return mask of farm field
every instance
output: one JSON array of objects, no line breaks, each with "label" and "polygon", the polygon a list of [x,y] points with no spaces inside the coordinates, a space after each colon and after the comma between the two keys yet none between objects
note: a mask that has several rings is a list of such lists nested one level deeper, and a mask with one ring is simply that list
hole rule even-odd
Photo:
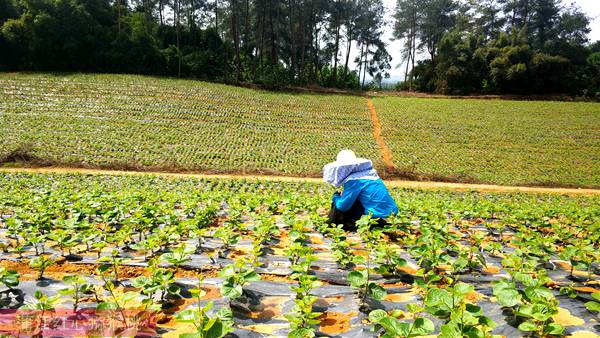
[{"label": "farm field", "polygon": [[426,178],[445,177],[460,181],[474,181],[493,182],[498,184],[600,186],[600,103],[594,103],[442,99],[396,98],[373,98],[382,126],[382,135],[391,151],[396,164]]},{"label": "farm field", "polygon": [[[0,162],[18,161],[59,166],[168,171],[260,173],[301,176],[318,176],[324,164],[332,160],[340,149],[351,148],[360,156],[372,159],[380,172],[399,178],[521,185],[600,187],[600,103],[587,103],[378,97],[372,99],[375,115],[381,123],[381,138],[376,141],[367,98],[347,95],[270,92],[195,81],[126,75],[35,74],[1,73],[0,82]],[[386,170],[381,142],[391,151],[395,171]]]},{"label": "farm field", "polygon": [[[596,337],[600,332],[599,317],[600,303],[600,197],[391,189],[400,211],[385,228],[371,228],[368,217],[361,220],[355,233],[323,223],[333,190],[324,184],[268,182],[251,180],[209,180],[130,176],[0,173],[0,302],[3,334],[26,337],[40,332],[45,336],[64,336],[64,329],[77,323],[77,336],[100,335],[94,323],[104,321],[113,329],[101,332],[102,336],[219,337],[227,333],[235,337],[313,337],[412,337],[438,334],[442,337],[502,335],[507,337],[536,336]],[[17,325],[27,318],[28,327]]]},{"label": "farm field", "polygon": [[350,145],[359,153],[372,159],[378,165],[380,161],[379,150],[371,132],[372,127],[365,98],[353,96],[302,94],[286,94],[194,81],[124,75],[86,75],[0,74],[0,132],[3,136],[0,142],[0,159],[22,148],[32,158],[53,164],[107,168],[150,168],[168,171],[181,170],[224,172],[270,172],[299,175],[318,174],[324,163],[333,159],[339,150]]}]

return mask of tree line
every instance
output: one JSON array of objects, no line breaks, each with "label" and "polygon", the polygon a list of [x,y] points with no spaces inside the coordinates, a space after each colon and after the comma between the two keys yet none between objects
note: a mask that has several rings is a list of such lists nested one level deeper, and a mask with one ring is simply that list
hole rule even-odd
[{"label": "tree line", "polygon": [[[391,58],[382,39],[385,25],[382,0],[283,0],[0,0],[0,70],[79,71],[153,74],[195,78],[228,82],[249,82],[270,86],[293,85],[315,85],[354,89],[364,85],[367,78],[385,78],[390,67]],[[359,50],[358,57],[353,56],[352,49]]]},{"label": "tree line", "polygon": [[600,41],[590,44],[588,40],[590,19],[580,8],[573,4],[568,5],[559,0],[398,0],[394,14],[394,38],[403,40],[402,57],[406,67],[404,71],[406,80],[398,85],[402,89],[449,94],[494,93],[521,94],[536,94],[565,93],[600,98]]},{"label": "tree line", "polygon": [[600,97],[600,42],[592,44],[588,41],[590,19],[577,6],[564,4],[561,0],[397,0],[393,13],[387,13],[382,0],[0,0],[0,70],[67,71],[151,74],[195,78],[232,83],[255,83],[267,86],[310,85],[355,89],[382,82],[388,75],[393,63],[384,37],[385,29],[392,30],[394,38],[402,41],[401,58],[393,62],[401,65],[406,79],[397,85],[401,89],[451,94],[490,93],[531,94],[565,93]]}]

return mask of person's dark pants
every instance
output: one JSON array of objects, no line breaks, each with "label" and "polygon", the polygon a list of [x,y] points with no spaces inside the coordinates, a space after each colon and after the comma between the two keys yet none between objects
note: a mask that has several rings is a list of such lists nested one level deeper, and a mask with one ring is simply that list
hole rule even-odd
[{"label": "person's dark pants", "polygon": [[[344,212],[337,209],[336,205],[332,202],[330,211],[328,217],[328,222],[331,224],[342,224],[344,230],[349,231],[356,231],[357,229],[356,222],[365,214],[365,210],[359,200],[357,199],[353,206],[349,210]],[[382,227],[388,223],[383,219],[378,219],[378,226]]]}]

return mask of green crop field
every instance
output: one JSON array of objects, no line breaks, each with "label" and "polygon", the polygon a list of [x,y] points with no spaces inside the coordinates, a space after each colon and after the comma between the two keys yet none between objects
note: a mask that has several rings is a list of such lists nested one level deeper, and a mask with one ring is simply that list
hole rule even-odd
[{"label": "green crop field", "polygon": [[506,184],[540,184],[586,186],[600,186],[600,104],[596,103],[483,100],[402,98],[387,97],[373,99],[382,127],[382,135],[391,151],[396,165],[400,168],[406,168],[427,177],[442,177],[465,181],[479,181]]},{"label": "green crop field", "polygon": [[561,337],[592,337],[598,332],[597,317],[600,306],[599,273],[600,197],[390,189],[400,208],[384,228],[374,227],[368,215],[358,222],[358,233],[323,222],[333,189],[323,184],[269,182],[245,180],[163,178],[155,176],[124,176],[0,174],[0,308],[3,314],[2,336],[100,336],[98,322],[104,323],[102,336],[181,337],[416,337],[405,332],[410,329],[420,336],[441,333],[440,337],[521,337],[527,335]]},{"label": "green crop field", "polygon": [[[379,169],[384,169],[382,150],[373,136],[373,125],[365,97],[346,95],[274,92],[187,80],[126,75],[12,74],[0,73],[0,162],[22,161],[80,167],[148,169],[172,171],[271,173],[318,176],[323,165],[333,159],[338,151],[345,148],[354,149],[358,155],[372,159]],[[398,176],[408,178],[511,184],[599,187],[600,180],[600,103],[588,103],[406,98],[385,97],[372,100],[382,126],[382,139],[391,150]]]},{"label": "green crop field", "polygon": [[253,172],[263,171],[290,174],[318,174],[325,163],[332,160],[340,149],[348,147],[355,149],[360,154],[380,163],[379,151],[371,132],[372,127],[365,98],[352,96],[277,93],[195,81],[123,75],[26,75],[0,74],[0,158],[13,151],[25,147],[31,156],[56,164],[81,165],[110,168],[117,167]]}]

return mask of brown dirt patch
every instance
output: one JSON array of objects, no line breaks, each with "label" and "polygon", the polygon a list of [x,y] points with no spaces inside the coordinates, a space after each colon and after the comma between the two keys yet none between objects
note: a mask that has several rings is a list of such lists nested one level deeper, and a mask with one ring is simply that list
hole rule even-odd
[{"label": "brown dirt patch", "polygon": [[600,292],[600,290],[595,288],[585,286],[583,287],[574,287],[574,291],[575,290],[579,292],[588,293],[593,293]]},{"label": "brown dirt patch", "polygon": [[487,265],[482,271],[483,272],[487,274],[497,274],[500,272],[500,268],[496,266]]},{"label": "brown dirt patch", "polygon": [[[0,172],[17,173],[41,173],[45,174],[54,173],[74,173],[94,175],[130,175],[137,176],[152,175],[175,178],[225,179],[242,179],[260,181],[303,182],[322,183],[322,179],[315,177],[318,175],[300,175],[296,177],[263,174],[241,173],[213,173],[209,172],[199,173],[188,173],[157,171],[132,171],[105,169],[97,169],[70,167],[58,167],[8,168],[0,168]],[[487,184],[455,183],[440,181],[412,181],[406,180],[390,179],[385,181],[389,187],[398,188],[427,189],[446,189],[464,191],[497,192],[513,192],[536,193],[562,194],[571,195],[600,195],[600,189],[561,188],[526,186],[506,186]]]},{"label": "brown dirt patch", "polygon": [[[61,279],[66,275],[76,274],[81,275],[87,275],[98,276],[96,269],[98,265],[88,264],[75,264],[63,261],[47,268],[44,273],[44,277],[56,279]],[[10,270],[17,270],[20,274],[20,279],[24,281],[36,280],[39,274],[37,270],[30,268],[28,262],[1,260],[0,265]],[[130,266],[120,266],[118,272],[119,277],[122,278],[132,279],[141,276],[149,276],[150,272],[146,267]],[[193,270],[186,270],[178,269],[174,275],[178,278],[197,278],[201,276],[206,277],[218,277],[218,270],[214,269],[205,271],[201,273]]]},{"label": "brown dirt patch", "polygon": [[350,323],[350,319],[358,314],[355,312],[346,313],[334,312],[326,312],[321,314],[318,318],[320,321],[320,331],[327,334],[332,335],[336,335],[344,333],[350,330],[351,326]]},{"label": "brown dirt patch", "polygon": [[271,319],[286,320],[283,316],[282,309],[284,303],[290,300],[290,297],[280,296],[270,296],[266,297],[263,297],[261,302],[254,311],[246,312],[241,313],[244,317],[252,319],[263,320],[273,320]]},{"label": "brown dirt patch", "polygon": [[373,135],[377,143],[381,150],[383,161],[387,169],[392,169],[395,167],[393,161],[391,152],[387,146],[381,134],[382,132],[381,124],[378,117],[374,106],[371,100],[367,98],[367,104],[369,109],[370,115],[373,125]]},{"label": "brown dirt patch", "polygon": [[287,276],[283,276],[268,274],[259,274],[261,275],[261,279],[265,281],[281,282],[288,283],[292,283],[292,279],[291,281]]},{"label": "brown dirt patch", "polygon": [[385,300],[391,302],[400,303],[407,302],[413,300],[416,294],[416,293],[412,291],[410,292],[404,293],[388,294],[386,295]]},{"label": "brown dirt patch", "polygon": [[558,308],[558,312],[556,315],[552,316],[552,319],[557,323],[562,325],[563,326],[579,326],[584,324],[585,322],[584,320],[578,317],[573,316],[570,312],[569,310],[560,307]]}]

